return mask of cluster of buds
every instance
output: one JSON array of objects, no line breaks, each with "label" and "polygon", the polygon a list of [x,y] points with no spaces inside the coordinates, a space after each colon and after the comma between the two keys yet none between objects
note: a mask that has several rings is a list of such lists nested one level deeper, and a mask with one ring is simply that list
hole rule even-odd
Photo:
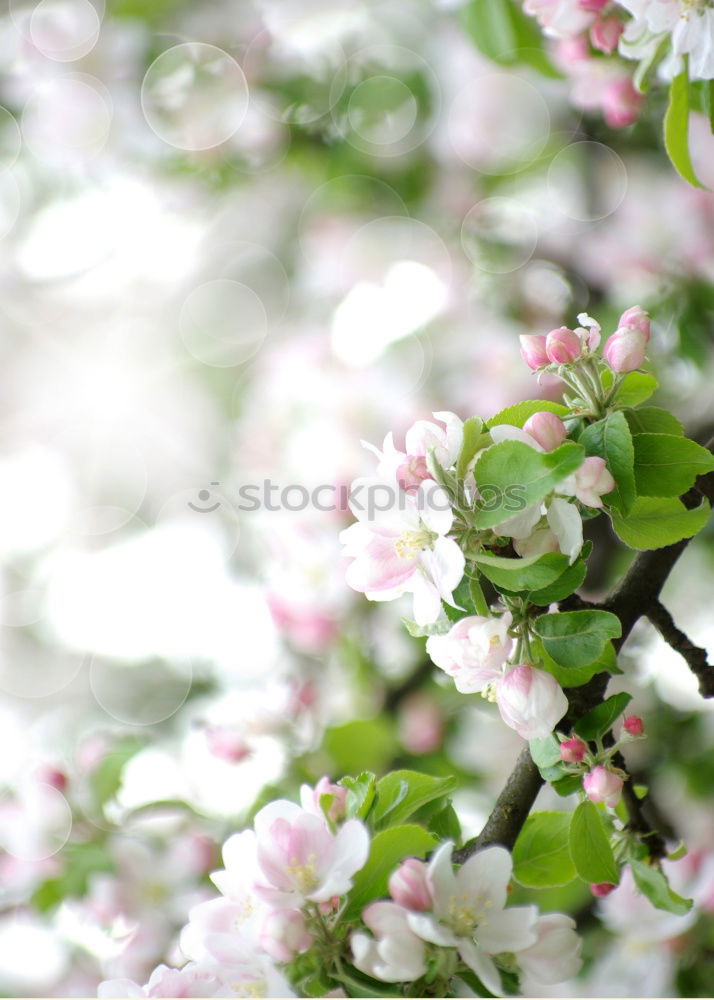
[{"label": "cluster of buds", "polygon": [[618,804],[627,775],[612,764],[612,759],[622,745],[644,736],[644,724],[640,717],[633,715],[624,718],[620,738],[610,747],[604,748],[598,740],[594,752],[590,745],[576,735],[560,739],[560,760],[568,766],[568,770],[575,774],[581,774],[583,790],[587,798],[594,803],[602,803],[609,808],[614,808]]},{"label": "cluster of buds", "polygon": [[[644,361],[650,334],[650,323],[648,315],[640,306],[634,306],[622,313],[616,331],[605,341],[600,358],[596,353],[601,342],[601,330],[599,324],[583,312],[577,318],[582,325],[574,330],[566,327],[560,327],[550,331],[547,335],[521,335],[521,356],[531,370],[555,374],[565,382],[582,404],[581,410],[599,418],[610,401],[619,378],[640,368]],[[615,385],[606,389],[601,374],[603,363],[615,376]]]}]

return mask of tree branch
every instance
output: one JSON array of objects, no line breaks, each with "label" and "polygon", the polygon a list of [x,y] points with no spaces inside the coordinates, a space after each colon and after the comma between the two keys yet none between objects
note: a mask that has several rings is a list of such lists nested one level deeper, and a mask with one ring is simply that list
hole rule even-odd
[{"label": "tree branch", "polygon": [[658,630],[666,642],[684,658],[692,672],[698,678],[700,695],[705,698],[714,698],[714,668],[708,661],[708,655],[706,650],[695,645],[682,630],[677,627],[670,613],[659,601],[655,601],[647,611],[647,617]]},{"label": "tree branch", "polygon": [[[678,543],[658,549],[638,553],[621,583],[602,605],[579,605],[604,608],[618,616],[622,626],[622,636],[613,644],[619,653],[637,621],[659,603],[659,595],[675,564],[691,540],[686,538]],[[466,843],[454,856],[461,864],[480,848],[499,843],[511,850],[530,811],[543,782],[526,746],[522,751],[481,833]],[[569,709],[560,726],[567,729],[603,699],[609,680],[607,672],[596,675],[584,686],[568,689]],[[681,498],[689,509],[699,506],[704,496],[710,500],[714,497],[714,473],[699,478],[693,488]],[[649,836],[654,834],[644,818],[644,803],[636,799],[635,821],[647,828],[639,831]],[[714,450],[714,438],[706,446]]]}]

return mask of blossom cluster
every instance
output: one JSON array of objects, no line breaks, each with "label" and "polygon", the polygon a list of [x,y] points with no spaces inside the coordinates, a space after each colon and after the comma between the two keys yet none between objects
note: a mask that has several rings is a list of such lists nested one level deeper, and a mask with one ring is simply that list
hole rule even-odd
[{"label": "blossom cluster", "polygon": [[[522,335],[521,356],[533,372],[555,374],[567,385],[565,418],[534,402],[532,414],[518,424],[508,421],[508,410],[485,425],[476,417],[466,424],[451,412],[434,413],[435,421],[419,421],[407,431],[403,450],[388,433],[381,450],[368,446],[378,460],[375,474],[354,484],[393,498],[383,509],[366,511],[361,505],[351,505],[357,521],[341,533],[346,555],[354,559],[347,571],[347,583],[374,601],[389,601],[411,592],[415,625],[428,637],[426,649],[434,664],[451,677],[460,693],[479,693],[497,704],[504,722],[527,740],[547,737],[569,706],[560,684],[533,653],[528,618],[523,616],[523,603],[502,592],[498,604],[488,605],[478,584],[479,556],[515,557],[532,562],[547,553],[561,553],[572,567],[583,550],[583,519],[603,508],[603,497],[617,488],[604,457],[584,454],[531,503],[518,490],[518,462],[532,454],[552,457],[571,439],[575,419],[599,419],[611,403],[623,377],[642,366],[650,333],[649,317],[638,305],[625,311],[598,355],[602,332],[597,321],[581,313],[577,329],[561,327],[545,335]],[[515,451],[514,479],[505,490],[481,478],[481,455],[508,441],[527,451]],[[485,509],[494,492],[502,504],[504,517],[482,529],[477,512]],[[464,582],[479,607],[463,614]]]},{"label": "blossom cluster", "polygon": [[436,846],[429,862],[405,856],[388,879],[389,899],[372,899],[351,917],[351,893],[357,873],[364,875],[358,891],[380,896],[378,881],[368,878],[371,836],[367,821],[347,817],[348,788],[323,778],[313,787],[301,787],[301,806],[285,799],[271,802],[257,813],[253,828],[232,835],[223,846],[224,867],[210,876],[221,895],[193,907],[180,939],[181,950],[189,960],[181,969],[160,965],[143,987],[129,980],[105,980],[98,991],[101,998],[134,997],[294,996],[307,967],[330,995],[358,995],[342,989],[361,974],[382,983],[411,983],[426,976],[447,988],[452,979],[470,970],[492,994],[503,995],[500,970],[511,975],[522,972],[541,984],[562,981],[578,971],[580,943],[572,919],[559,913],[540,916],[535,905],[506,907],[508,888],[512,875],[511,855],[502,847],[491,847],[475,854],[454,872],[451,841]]}]

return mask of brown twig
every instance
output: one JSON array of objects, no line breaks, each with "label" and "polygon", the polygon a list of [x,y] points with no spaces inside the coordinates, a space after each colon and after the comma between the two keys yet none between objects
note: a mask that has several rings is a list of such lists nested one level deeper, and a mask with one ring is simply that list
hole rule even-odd
[{"label": "brown twig", "polygon": [[670,613],[659,601],[655,601],[647,611],[647,617],[658,630],[666,642],[684,658],[692,672],[698,678],[700,695],[705,698],[714,698],[714,668],[708,661],[708,655],[706,650],[695,645],[689,638],[675,623]]}]

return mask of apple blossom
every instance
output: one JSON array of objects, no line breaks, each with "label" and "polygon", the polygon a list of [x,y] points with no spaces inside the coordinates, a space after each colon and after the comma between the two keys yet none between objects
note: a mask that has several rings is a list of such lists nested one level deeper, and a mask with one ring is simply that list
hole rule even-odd
[{"label": "apple blossom", "polygon": [[565,439],[567,432],[564,424],[556,415],[547,411],[541,411],[532,415],[523,426],[524,431],[532,436],[537,443],[544,451],[551,451],[558,447]]},{"label": "apple blossom", "polygon": [[[259,898],[252,894],[239,901],[219,897],[207,900],[192,907],[189,912],[189,920],[182,930],[179,938],[181,951],[187,958],[199,962],[212,961],[230,965],[240,964],[253,954],[258,940],[261,928],[269,909]],[[246,874],[252,881],[255,875],[254,871]]]},{"label": "apple blossom", "polygon": [[582,10],[597,14],[601,12],[611,0],[578,0],[578,5]]},{"label": "apple blossom", "polygon": [[496,701],[503,720],[526,740],[544,738],[551,733],[568,708],[568,702],[560,686],[551,674],[526,664],[520,664],[508,670],[498,681],[495,691]]},{"label": "apple blossom", "polygon": [[[714,47],[711,41],[714,36],[714,9],[709,4],[690,0],[668,0],[667,4],[658,0],[617,0],[618,4],[631,13],[634,20],[630,23],[625,37],[628,41],[646,37],[652,48],[656,49],[659,43],[667,34],[671,35],[672,51],[675,57],[688,56],[689,78],[707,80],[714,78]],[[620,49],[625,56],[630,55],[630,47],[624,46]],[[639,58],[641,53],[634,47],[631,56]],[[670,68],[669,75],[674,71]]]},{"label": "apple blossom", "polygon": [[610,336],[603,347],[603,358],[613,372],[620,373],[628,373],[640,368],[644,360],[645,356],[647,341],[642,331],[634,327],[622,327]]},{"label": "apple blossom", "polygon": [[623,780],[620,776],[600,765],[596,765],[590,772],[583,777],[583,788],[589,800],[595,803],[603,803],[610,808],[615,808],[620,798],[623,785]]},{"label": "apple blossom", "polygon": [[431,636],[427,639],[426,648],[428,654],[436,665],[454,679],[456,687],[461,693],[471,693],[483,691],[485,687],[497,680],[512,648],[513,642],[508,633],[512,618],[509,612],[499,617],[468,616],[457,621],[445,635]]},{"label": "apple blossom", "polygon": [[581,5],[580,0],[524,0],[523,7],[525,12],[537,18],[546,35],[558,38],[566,38],[578,35],[589,26],[594,16],[588,8]]},{"label": "apple blossom", "polygon": [[538,909],[533,905],[505,908],[508,884],[513,873],[510,852],[499,846],[489,847],[474,854],[454,873],[451,859],[453,844],[447,841],[437,849],[429,864],[427,878],[433,900],[432,913],[408,911],[407,922],[412,931],[424,940],[445,947],[456,947],[462,959],[492,993],[501,994],[500,977],[491,956],[500,952],[516,952],[529,947],[537,942],[535,927]]},{"label": "apple blossom", "polygon": [[306,900],[321,902],[346,893],[352,885],[352,877],[365,863],[369,847],[369,834],[359,820],[349,820],[333,835],[325,821],[287,800],[276,800],[259,811],[254,820],[258,869],[268,884],[256,883],[255,892],[264,900],[276,906],[299,907]]},{"label": "apple blossom", "polygon": [[558,497],[553,497],[548,505],[546,518],[550,529],[557,539],[559,551],[568,556],[570,564],[574,562],[580,553],[583,545],[583,536],[582,519],[576,505]]},{"label": "apple blossom", "polygon": [[108,980],[99,984],[97,994],[99,1000],[115,1000],[119,998],[189,998],[201,998],[225,996],[225,984],[216,974],[217,970],[209,965],[205,967],[196,963],[189,963],[181,969],[171,968],[165,965],[158,966],[152,973],[146,985],[142,988],[130,980]]},{"label": "apple blossom", "polygon": [[566,364],[571,363],[581,357],[582,351],[582,342],[575,332],[565,327],[560,327],[549,332],[546,337],[546,352],[550,362],[556,364]]},{"label": "apple blossom", "polygon": [[264,919],[258,940],[260,945],[268,955],[278,962],[290,962],[295,955],[308,949],[312,943],[312,937],[307,928],[305,917],[299,910],[289,909],[271,910]]},{"label": "apple blossom", "polygon": [[546,339],[544,335],[520,335],[520,353],[525,362],[532,371],[549,364],[549,358],[546,352]]},{"label": "apple blossom", "polygon": [[580,325],[576,330],[580,337],[585,347],[591,352],[597,349],[600,343],[601,337],[601,329],[600,324],[586,313],[579,313],[577,318]]},{"label": "apple blossom", "polygon": [[609,895],[616,887],[616,885],[611,883],[599,883],[595,884],[590,884],[589,888],[593,896],[599,898],[603,898]]},{"label": "apple blossom", "polygon": [[543,915],[538,918],[535,925],[537,939],[534,944],[516,954],[516,960],[522,971],[530,978],[541,984],[552,984],[562,982],[576,975],[582,964],[580,954],[582,943],[575,930],[575,920],[563,914],[553,913]]},{"label": "apple blossom", "polygon": [[422,481],[432,478],[425,463],[428,455],[432,450],[436,464],[446,469],[453,466],[461,450],[463,439],[463,421],[449,410],[432,413],[438,422],[419,420],[409,428],[405,435],[405,451],[396,447],[393,434],[389,432],[384,439],[382,451],[367,443],[362,444],[378,458],[377,477],[388,482],[397,481],[404,490],[413,492]]},{"label": "apple blossom", "polygon": [[616,48],[624,27],[622,21],[614,15],[595,22],[590,28],[589,35],[593,47],[608,55],[612,54]]},{"label": "apple blossom", "polygon": [[581,740],[576,737],[560,742],[560,756],[562,761],[569,763],[581,763],[587,750],[587,745]]},{"label": "apple blossom", "polygon": [[390,895],[395,903],[407,909],[416,911],[429,910],[433,904],[427,880],[427,864],[415,858],[405,858],[388,879],[388,887]]},{"label": "apple blossom", "polygon": [[634,714],[625,718],[623,722],[623,728],[630,736],[635,737],[641,736],[644,732],[644,724],[642,719]]},{"label": "apple blossom", "polygon": [[649,342],[650,336],[650,321],[648,313],[637,304],[624,311],[620,317],[618,324],[618,330],[625,328],[637,329],[644,336],[645,341]]},{"label": "apple blossom", "polygon": [[615,489],[616,483],[606,466],[605,460],[598,456],[587,456],[577,470],[560,484],[558,491],[569,496],[573,495],[586,506],[600,509],[603,505],[601,497]]},{"label": "apple blossom", "polygon": [[559,551],[559,542],[557,537],[553,531],[548,527],[539,524],[526,538],[520,539],[514,539],[513,544],[514,549],[519,556],[524,557],[543,554],[547,552],[555,552]]},{"label": "apple blossom", "polygon": [[614,78],[607,83],[602,93],[601,99],[603,115],[606,122],[611,128],[623,128],[632,124],[637,120],[644,105],[644,98],[634,87],[629,76],[623,75]]},{"label": "apple blossom", "polygon": [[361,932],[353,933],[350,940],[355,968],[384,982],[410,982],[426,973],[425,950],[424,943],[409,926],[407,911],[393,902],[379,901],[367,906],[362,913],[362,920],[375,936],[371,937]]},{"label": "apple blossom", "polygon": [[[346,573],[347,582],[353,589],[365,593],[370,600],[392,600],[407,592],[413,593],[415,620],[422,625],[434,622],[441,613],[441,599],[453,604],[453,591],[462,579],[465,565],[464,555],[457,543],[447,536],[453,524],[453,515],[446,492],[433,481],[424,481],[419,486],[413,499],[402,494],[392,495],[388,510],[375,510],[373,520],[366,519],[369,513],[361,503],[350,503],[358,521],[343,531],[340,537],[345,547],[345,555],[354,559]],[[366,486],[367,497],[379,484],[394,493],[394,487],[374,480],[358,481],[353,486]]]},{"label": "apple blossom", "polygon": [[[337,822],[344,817],[347,794],[347,787],[331,783],[327,777],[323,775],[312,789],[307,785],[302,785],[300,791],[301,806],[304,810],[322,818],[326,814],[328,819],[333,822]],[[323,796],[331,796],[325,812],[321,802]]]}]

